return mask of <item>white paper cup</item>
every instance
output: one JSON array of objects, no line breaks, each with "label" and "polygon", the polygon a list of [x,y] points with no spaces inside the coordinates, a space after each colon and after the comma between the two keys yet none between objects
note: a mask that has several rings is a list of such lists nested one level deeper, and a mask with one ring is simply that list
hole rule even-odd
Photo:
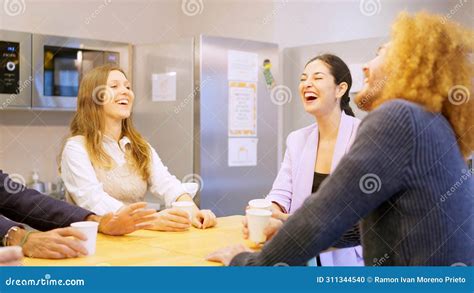
[{"label": "white paper cup", "polygon": [[189,201],[180,201],[176,202],[173,202],[172,205],[173,208],[177,208],[183,210],[187,212],[189,216],[188,217],[190,221],[192,220],[194,208],[194,203]]},{"label": "white paper cup", "polygon": [[272,213],[272,212],[268,210],[258,209],[247,209],[246,212],[247,221],[249,233],[249,239],[256,244],[266,242],[266,237],[263,232],[266,227],[269,223]]},{"label": "white paper cup", "polygon": [[199,184],[192,182],[188,183],[182,183],[182,185],[185,191],[193,197],[196,195],[199,190]]},{"label": "white paper cup", "polygon": [[84,221],[80,222],[76,222],[71,224],[71,225],[74,229],[78,230],[82,233],[87,237],[87,241],[81,241],[82,245],[87,249],[88,255],[94,255],[96,250],[96,243],[99,223],[92,221]]},{"label": "white paper cup", "polygon": [[259,209],[272,211],[272,202],[266,199],[253,199],[248,202],[248,205],[250,209]]}]

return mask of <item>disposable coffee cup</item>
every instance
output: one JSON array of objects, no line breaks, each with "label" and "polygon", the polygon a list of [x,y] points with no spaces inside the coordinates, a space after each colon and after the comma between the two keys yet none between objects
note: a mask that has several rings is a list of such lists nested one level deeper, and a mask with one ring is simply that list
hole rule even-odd
[{"label": "disposable coffee cup", "polygon": [[173,208],[177,208],[183,210],[188,213],[188,217],[190,221],[192,220],[194,208],[194,203],[189,201],[179,201],[177,202],[173,202],[172,205]]},{"label": "disposable coffee cup", "polygon": [[272,211],[272,202],[266,199],[253,199],[248,202],[248,205],[250,209],[259,209]]},{"label": "disposable coffee cup", "polygon": [[247,209],[246,212],[247,222],[249,233],[249,240],[256,244],[263,243],[266,241],[266,237],[263,232],[269,223],[272,213],[272,212],[268,210],[258,209]]},{"label": "disposable coffee cup", "polygon": [[193,182],[188,182],[190,183],[182,183],[182,185],[185,191],[193,197],[196,195],[199,190],[199,186],[198,184]]},{"label": "disposable coffee cup", "polygon": [[80,222],[76,222],[71,224],[71,225],[74,229],[78,230],[87,237],[87,241],[81,241],[82,244],[86,249],[88,253],[87,255],[94,255],[96,250],[96,243],[99,223],[92,221],[84,221]]}]

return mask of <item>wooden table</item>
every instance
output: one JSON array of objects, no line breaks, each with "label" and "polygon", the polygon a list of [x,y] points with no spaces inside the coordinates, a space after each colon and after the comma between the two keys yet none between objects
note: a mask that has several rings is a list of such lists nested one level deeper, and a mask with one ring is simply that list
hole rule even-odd
[{"label": "wooden table", "polygon": [[25,266],[216,266],[220,264],[204,260],[205,256],[218,249],[228,245],[241,243],[248,244],[242,237],[242,216],[231,216],[217,219],[217,225],[211,229],[202,230],[193,228],[184,232],[165,232],[142,230],[123,236],[111,236],[98,234],[96,254],[92,256],[69,259],[56,260],[25,258],[23,262]]}]

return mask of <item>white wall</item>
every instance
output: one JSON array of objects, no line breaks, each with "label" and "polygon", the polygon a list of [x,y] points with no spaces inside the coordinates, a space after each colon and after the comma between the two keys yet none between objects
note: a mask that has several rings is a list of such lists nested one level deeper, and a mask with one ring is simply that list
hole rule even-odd
[{"label": "white wall", "polygon": [[269,0],[202,0],[202,13],[191,16],[182,13],[179,19],[179,26],[181,35],[190,37],[205,34],[215,36],[239,38],[267,42],[274,42],[274,18],[272,14],[274,5],[274,2]]},{"label": "white wall", "polygon": [[389,35],[391,24],[399,12],[403,10],[414,12],[423,10],[446,15],[461,1],[464,5],[454,13],[452,18],[472,27],[474,13],[472,0],[465,3],[461,0],[395,0],[327,1],[276,0],[282,8],[275,15],[275,41],[283,47],[292,47],[357,39],[385,36]]},{"label": "white wall", "polygon": [[[67,0],[25,0],[24,12],[14,16],[8,15],[4,9],[0,9],[0,29],[6,29],[47,34],[118,41],[122,42],[139,43],[159,42],[178,38],[178,24],[177,20],[181,14],[176,0]],[[0,0],[0,7],[4,7],[5,2],[12,3],[16,0]]]}]

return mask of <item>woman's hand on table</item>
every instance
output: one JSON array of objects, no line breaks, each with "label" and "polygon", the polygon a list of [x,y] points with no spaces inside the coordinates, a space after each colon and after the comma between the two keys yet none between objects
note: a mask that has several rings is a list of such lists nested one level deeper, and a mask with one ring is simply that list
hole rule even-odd
[{"label": "woman's hand on table", "polygon": [[21,266],[23,257],[22,248],[18,246],[14,246],[10,247],[1,247],[0,250],[0,266]]},{"label": "woman's hand on table", "polygon": [[153,226],[148,229],[152,230],[163,231],[175,232],[188,230],[191,226],[191,222],[189,219],[189,215],[186,211],[176,208],[169,208],[154,214]]},{"label": "woman's hand on table", "polygon": [[194,214],[192,223],[194,227],[198,228],[199,229],[204,229],[212,227],[216,225],[217,223],[216,217],[214,213],[210,210],[197,210]]},{"label": "woman's hand on table", "polygon": [[192,197],[187,193],[186,193],[178,197],[177,201],[181,201],[192,202],[194,206],[193,209],[192,225],[196,228],[200,229],[204,229],[212,227],[216,225],[217,223],[215,214],[210,210],[199,210],[199,208],[195,205]]},{"label": "woman's hand on table", "polygon": [[274,218],[282,221],[286,221],[289,217],[290,215],[282,211],[282,208],[277,204],[273,202],[272,205],[271,210],[272,208],[272,217]]},{"label": "woman's hand on table", "polygon": [[253,252],[249,248],[242,244],[237,244],[220,249],[210,254],[206,257],[206,260],[210,261],[219,262],[225,265],[226,266],[228,266],[233,258],[238,254],[244,252]]},{"label": "woman's hand on table", "polygon": [[[280,229],[283,225],[283,221],[274,218],[270,218],[269,224],[265,227],[263,232],[266,237],[267,241],[271,239]],[[242,230],[244,239],[248,239],[249,235],[247,219],[248,218],[244,217],[242,222],[243,224],[243,228]]]},{"label": "woman's hand on table", "polygon": [[121,235],[128,234],[140,229],[146,229],[152,227],[153,223],[155,210],[151,209],[145,209],[147,203],[143,202],[139,202],[130,205],[124,206],[115,213],[109,213],[101,217],[94,215],[90,215],[86,220],[96,221],[99,222],[99,232],[104,234],[116,236]]}]

